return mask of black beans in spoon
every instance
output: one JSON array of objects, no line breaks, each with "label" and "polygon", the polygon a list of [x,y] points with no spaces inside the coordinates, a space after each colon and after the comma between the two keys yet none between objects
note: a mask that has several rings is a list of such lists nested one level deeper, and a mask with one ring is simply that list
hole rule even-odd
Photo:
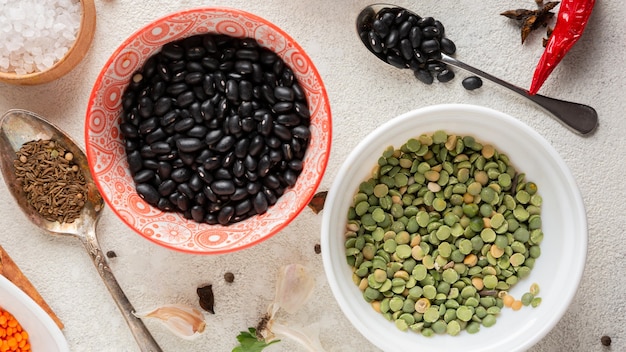
[{"label": "black beans in spoon", "polygon": [[139,196],[152,205],[164,211],[174,211],[198,222],[228,225],[267,211],[299,177],[310,137],[310,113],[304,92],[290,67],[275,53],[260,46],[255,40],[235,38],[223,35],[207,34],[191,37],[168,43],[157,53],[148,59],[140,70],[134,74],[122,98],[123,112],[120,122],[120,131],[123,138],[130,170]]},{"label": "black beans in spoon", "polygon": [[432,84],[435,78],[440,82],[449,82],[455,77],[454,73],[446,64],[439,61],[441,54],[453,55],[456,51],[455,43],[445,36],[445,28],[441,22],[432,17],[421,17],[404,9],[396,7],[388,7],[381,9],[371,20],[363,21],[367,24],[357,29],[362,40],[372,52],[391,65],[400,68],[407,68],[413,70],[416,78],[426,84]]}]

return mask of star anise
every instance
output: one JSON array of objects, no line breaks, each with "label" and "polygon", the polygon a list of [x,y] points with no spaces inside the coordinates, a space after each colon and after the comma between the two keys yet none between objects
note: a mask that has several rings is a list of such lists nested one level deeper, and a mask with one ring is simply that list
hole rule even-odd
[{"label": "star anise", "polygon": [[[521,26],[521,39],[523,44],[528,36],[532,31],[542,27],[547,27],[549,21],[556,15],[551,11],[561,2],[557,1],[552,1],[545,3],[541,0],[535,0],[539,9],[534,10],[522,9],[509,10],[500,14],[504,16],[519,21]],[[550,32],[549,28],[547,32]]]}]

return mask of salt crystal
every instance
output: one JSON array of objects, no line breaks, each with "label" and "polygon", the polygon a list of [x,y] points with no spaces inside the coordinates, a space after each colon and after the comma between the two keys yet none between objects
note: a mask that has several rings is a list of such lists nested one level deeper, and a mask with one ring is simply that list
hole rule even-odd
[{"label": "salt crystal", "polygon": [[65,55],[76,39],[80,23],[81,7],[79,0],[26,0],[14,1],[0,0],[0,32],[0,71],[23,74],[46,70],[52,66]]}]

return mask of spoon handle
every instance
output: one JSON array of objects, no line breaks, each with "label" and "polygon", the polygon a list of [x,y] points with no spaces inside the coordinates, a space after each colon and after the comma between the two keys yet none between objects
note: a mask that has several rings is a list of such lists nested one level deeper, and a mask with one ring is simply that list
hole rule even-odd
[{"label": "spoon handle", "polygon": [[95,234],[95,224],[85,236],[78,236],[80,237],[104,283],[121,312],[142,352],[162,352],[162,350],[140,318],[133,315],[134,309],[132,305],[124,293],[107,263],[106,259],[101,250]]},{"label": "spoon handle", "polygon": [[496,77],[458,60],[442,53],[441,62],[463,69],[511,90],[530,100],[551,114],[573,131],[584,136],[592,133],[598,125],[598,116],[596,110],[589,106],[581,104],[552,98],[538,94],[532,95],[526,90],[512,84]]}]

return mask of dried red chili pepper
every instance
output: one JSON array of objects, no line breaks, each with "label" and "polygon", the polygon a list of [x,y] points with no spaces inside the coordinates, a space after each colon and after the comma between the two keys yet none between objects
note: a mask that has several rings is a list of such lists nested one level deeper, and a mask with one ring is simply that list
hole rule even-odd
[{"label": "dried red chili pepper", "polygon": [[575,43],[581,36],[592,12],[596,0],[562,0],[560,6],[556,23],[542,56],[535,70],[530,89],[530,94],[536,94],[549,75]]}]

